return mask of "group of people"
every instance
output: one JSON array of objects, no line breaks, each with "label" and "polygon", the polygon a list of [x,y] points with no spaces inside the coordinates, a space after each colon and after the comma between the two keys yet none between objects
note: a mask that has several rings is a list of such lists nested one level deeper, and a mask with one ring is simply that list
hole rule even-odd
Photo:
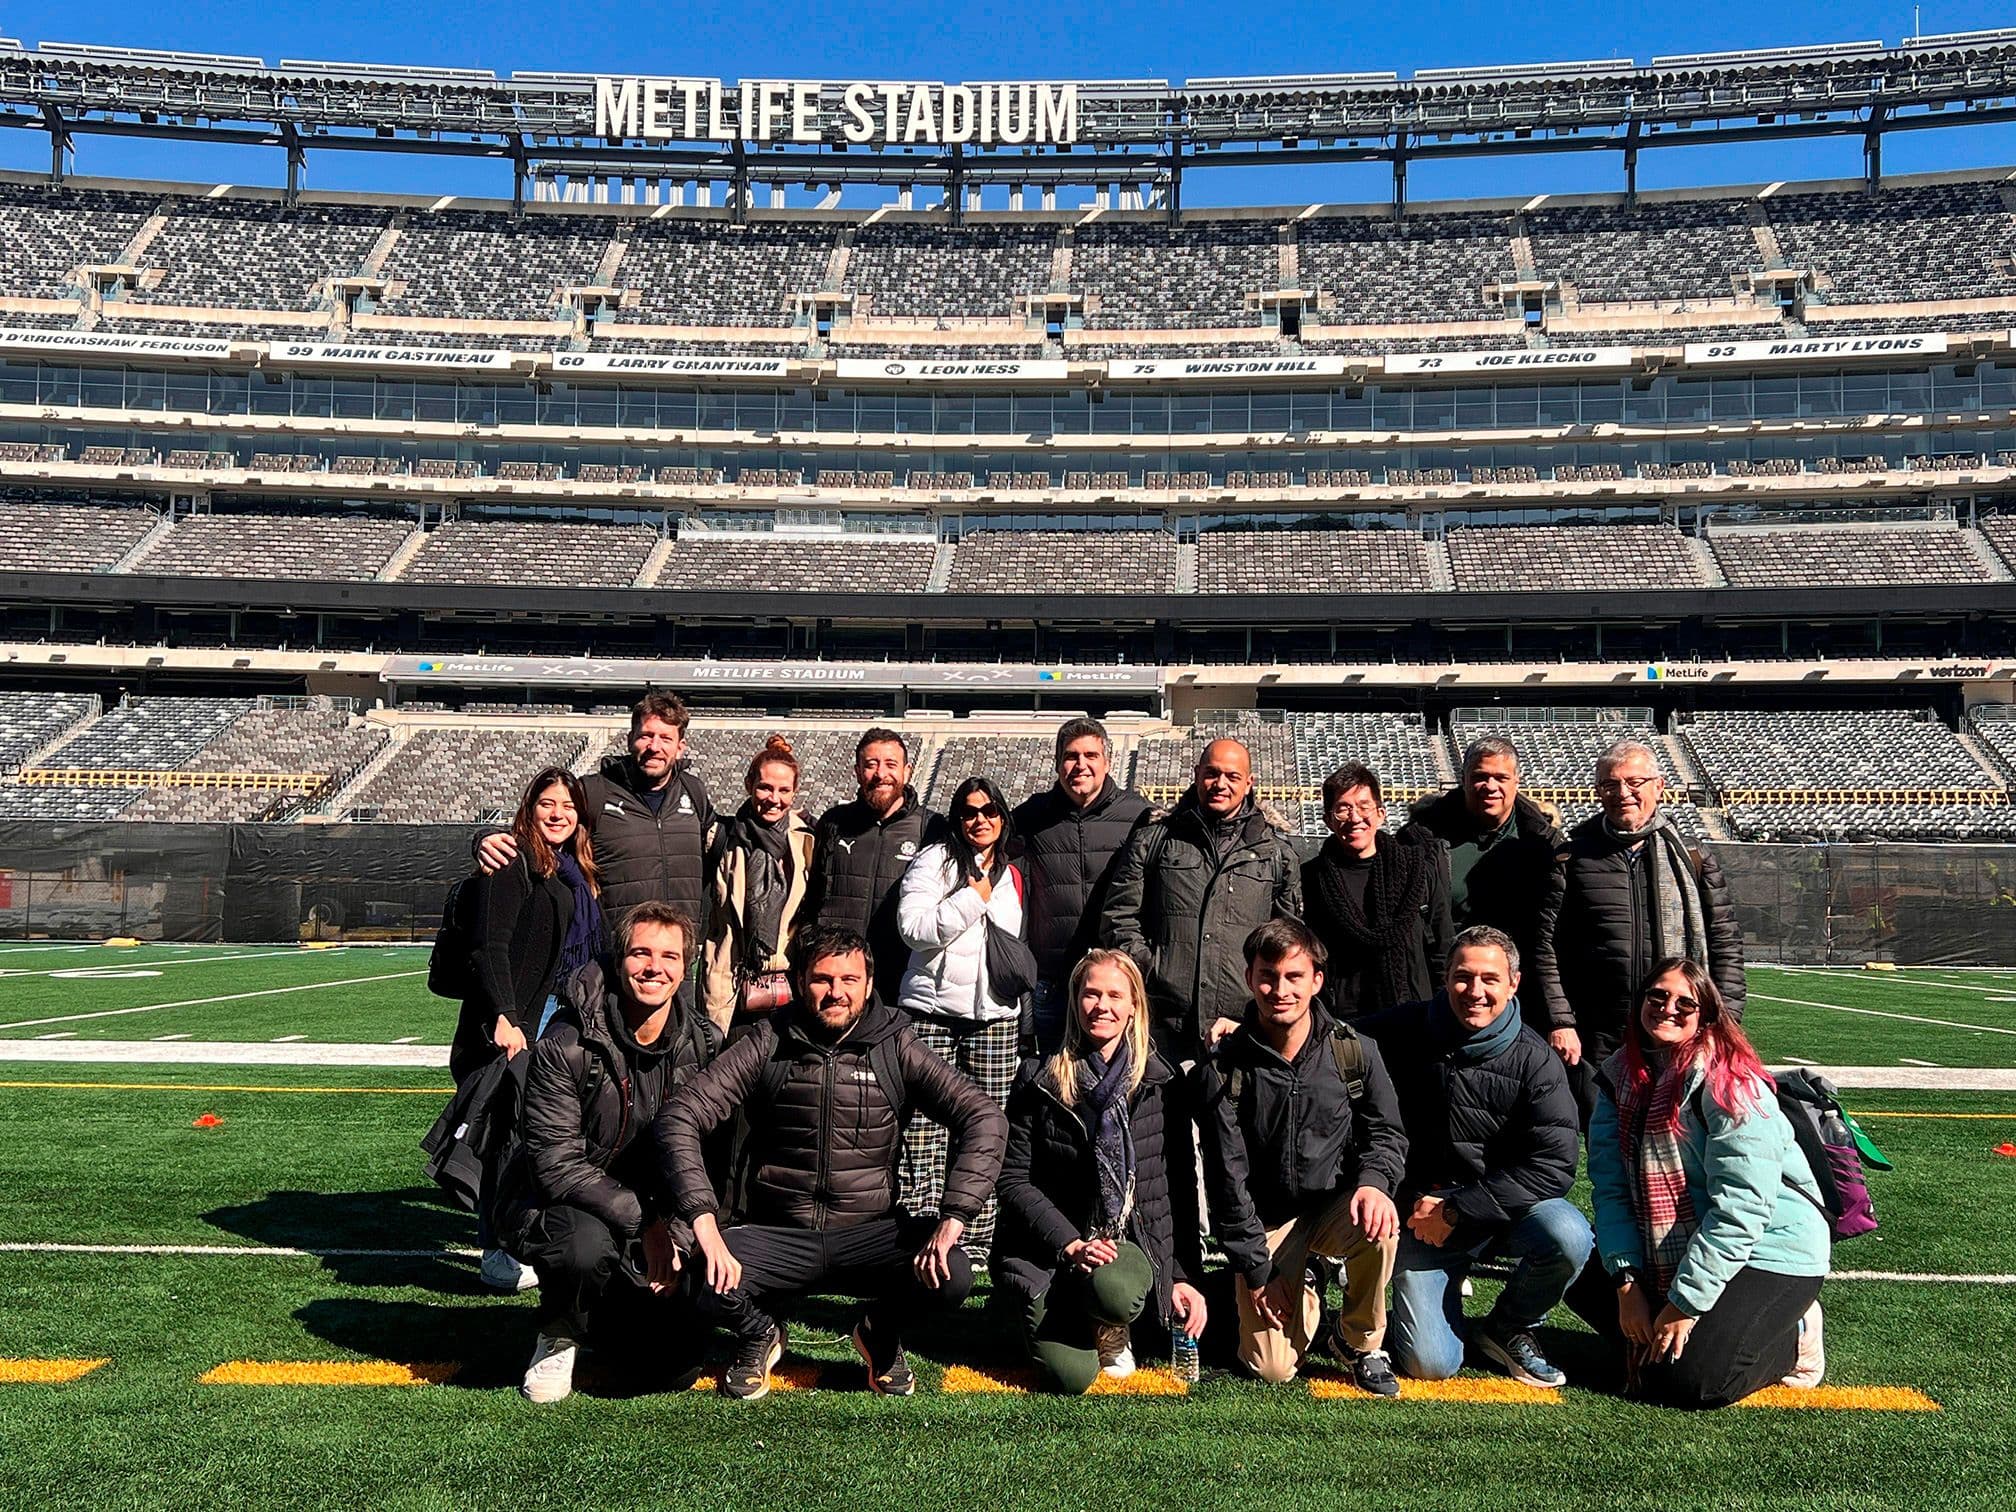
[{"label": "group of people", "polygon": [[[1205,745],[1188,791],[1164,813],[1114,780],[1106,730],[1080,717],[1058,729],[1055,786],[1015,804],[985,775],[959,781],[943,815],[919,803],[902,735],[874,727],[856,745],[857,795],[812,822],[798,807],[798,758],[776,735],[748,762],[742,806],[719,815],[686,758],[687,710],[656,692],[635,706],[628,752],[585,779],[555,768],[535,776],[509,829],[478,836],[472,983],[452,1053],[457,1080],[503,1056],[520,1087],[517,1117],[480,1204],[486,1281],[539,1288],[538,1339],[522,1388],[536,1402],[569,1395],[579,1348],[657,1385],[694,1375],[711,1328],[733,1343],[719,1389],[743,1400],[768,1393],[794,1300],[808,1292],[863,1300],[853,1342],[875,1392],[911,1394],[903,1320],[961,1304],[984,1263],[1044,1383],[1069,1393],[1134,1369],[1136,1348],[1210,1339],[1254,1377],[1285,1382],[1321,1351],[1375,1395],[1485,1362],[1532,1386],[1566,1382],[1534,1330],[1564,1302],[1593,1325],[1630,1389],[1679,1405],[1721,1405],[1774,1383],[1816,1384],[1824,1367],[1818,1296],[1830,1235],[1816,1180],[1742,1031],[1742,941],[1719,869],[1662,814],[1657,755],[1627,740],[1597,762],[1598,814],[1566,834],[1520,789],[1516,749],[1504,739],[1473,744],[1455,790],[1420,802],[1393,831],[1376,773],[1347,763],[1323,785],[1327,840],[1305,863],[1255,793],[1250,752],[1234,739]],[[1465,1321],[1469,1272],[1488,1259],[1511,1267],[1490,1311]],[[1568,1199],[1586,1139],[1595,1223]]]}]

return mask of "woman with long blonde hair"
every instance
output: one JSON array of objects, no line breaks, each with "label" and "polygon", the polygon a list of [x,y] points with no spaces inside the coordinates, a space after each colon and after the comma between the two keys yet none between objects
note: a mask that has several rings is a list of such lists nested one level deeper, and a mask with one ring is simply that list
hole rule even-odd
[{"label": "woman with long blonde hair", "polygon": [[1156,1321],[1197,1338],[1206,1324],[1206,1306],[1194,1283],[1202,1275],[1190,1122],[1179,1076],[1151,1047],[1147,989],[1138,967],[1124,951],[1090,951],[1072,972],[1063,1047],[1047,1061],[1026,1060],[1007,1105],[1011,1131],[999,1189],[1000,1215],[994,1258],[995,1279],[1019,1306],[1028,1349],[1046,1386],[1064,1393],[1083,1394],[1101,1373],[1123,1376],[1133,1371],[1132,1326],[1151,1310]]}]

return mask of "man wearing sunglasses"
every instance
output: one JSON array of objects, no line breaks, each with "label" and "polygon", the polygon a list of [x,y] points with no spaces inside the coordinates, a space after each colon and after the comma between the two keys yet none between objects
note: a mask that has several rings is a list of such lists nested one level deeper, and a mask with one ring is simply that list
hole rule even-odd
[{"label": "man wearing sunglasses", "polygon": [[1115,866],[1102,922],[1102,943],[1126,951],[1140,966],[1149,989],[1156,1047],[1172,1064],[1196,1060],[1204,1048],[1206,1031],[1219,1019],[1242,1018],[1249,998],[1242,947],[1251,931],[1275,918],[1300,919],[1303,903],[1299,860],[1287,837],[1256,803],[1250,751],[1237,740],[1219,739],[1204,747],[1192,785],[1167,816],[1137,828]]},{"label": "man wearing sunglasses", "polygon": [[1602,810],[1570,831],[1543,899],[1534,965],[1536,1026],[1569,1067],[1585,1128],[1595,1104],[1595,1072],[1623,1041],[1639,983],[1657,962],[1671,956],[1706,964],[1732,1017],[1740,1019],[1745,996],[1743,943],[1726,882],[1713,855],[1686,842],[1661,807],[1665,785],[1654,752],[1640,741],[1621,740],[1597,761],[1595,787]]}]

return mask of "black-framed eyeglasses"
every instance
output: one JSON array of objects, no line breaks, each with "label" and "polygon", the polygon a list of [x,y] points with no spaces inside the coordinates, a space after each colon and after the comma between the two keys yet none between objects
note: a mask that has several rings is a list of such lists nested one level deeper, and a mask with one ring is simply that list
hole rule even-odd
[{"label": "black-framed eyeglasses", "polygon": [[1594,786],[1598,794],[1607,795],[1617,795],[1627,791],[1636,794],[1652,783],[1661,780],[1656,776],[1640,776],[1642,777],[1611,778],[1600,780]]},{"label": "black-framed eyeglasses", "polygon": [[978,820],[994,821],[1001,818],[1003,812],[999,806],[990,802],[983,805],[963,807],[960,814],[961,822],[968,823]]},{"label": "black-framed eyeglasses", "polygon": [[1644,1002],[1655,1009],[1663,1011],[1671,1007],[1679,1017],[1690,1017],[1699,1013],[1701,1005],[1698,1000],[1690,996],[1672,994],[1662,988],[1651,988],[1644,993]]}]

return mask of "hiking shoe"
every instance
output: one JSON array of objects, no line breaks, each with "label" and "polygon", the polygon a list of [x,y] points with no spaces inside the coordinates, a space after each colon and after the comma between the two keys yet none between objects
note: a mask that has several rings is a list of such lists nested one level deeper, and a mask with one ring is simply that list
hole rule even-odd
[{"label": "hiking shoe", "polygon": [[1101,1325],[1096,1331],[1096,1346],[1102,1374],[1115,1379],[1126,1379],[1136,1371],[1136,1361],[1131,1349],[1131,1328],[1126,1324]]},{"label": "hiking shoe", "polygon": [[903,1397],[913,1396],[916,1382],[900,1342],[892,1333],[886,1343],[872,1332],[865,1316],[852,1333],[852,1341],[866,1368],[869,1387],[876,1394]]},{"label": "hiking shoe", "polygon": [[1487,1324],[1479,1323],[1474,1332],[1480,1351],[1503,1369],[1514,1380],[1529,1386],[1557,1390],[1568,1382],[1565,1373],[1548,1361],[1539,1348],[1533,1334],[1527,1329],[1502,1334]]},{"label": "hiking shoe", "polygon": [[534,1354],[521,1383],[521,1394],[529,1401],[542,1404],[560,1401],[572,1395],[574,1370],[578,1351],[577,1341],[569,1337],[541,1332],[536,1341]]},{"label": "hiking shoe", "polygon": [[1383,1349],[1356,1350],[1343,1343],[1340,1337],[1337,1341],[1339,1356],[1350,1368],[1354,1382],[1359,1389],[1381,1397],[1398,1397],[1400,1386],[1387,1354]]},{"label": "hiking shoe", "polygon": [[1825,1364],[1821,1307],[1817,1299],[1800,1319],[1795,1369],[1783,1379],[1781,1384],[1799,1389],[1810,1389],[1818,1386],[1824,1378]]},{"label": "hiking shoe", "polygon": [[503,1248],[493,1248],[484,1250],[479,1269],[479,1277],[485,1285],[502,1292],[519,1292],[536,1287],[540,1280],[532,1267],[524,1265]]},{"label": "hiking shoe", "polygon": [[782,1357],[786,1346],[786,1334],[781,1325],[774,1325],[768,1335],[737,1342],[735,1357],[721,1374],[719,1389],[722,1394],[738,1400],[756,1400],[768,1395],[771,1389],[770,1373]]}]

